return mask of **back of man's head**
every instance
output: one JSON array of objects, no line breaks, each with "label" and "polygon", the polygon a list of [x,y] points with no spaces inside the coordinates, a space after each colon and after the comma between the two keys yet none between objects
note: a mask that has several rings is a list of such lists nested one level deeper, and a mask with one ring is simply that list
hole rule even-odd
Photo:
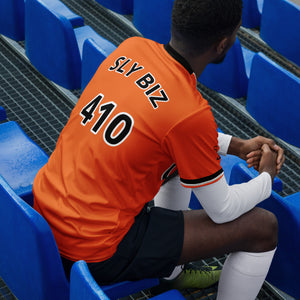
[{"label": "back of man's head", "polygon": [[242,11],[242,0],[175,0],[172,13],[172,39],[180,43],[184,48],[188,47],[190,53],[201,53],[207,50],[212,45],[226,36],[230,36],[238,25],[241,19]]}]

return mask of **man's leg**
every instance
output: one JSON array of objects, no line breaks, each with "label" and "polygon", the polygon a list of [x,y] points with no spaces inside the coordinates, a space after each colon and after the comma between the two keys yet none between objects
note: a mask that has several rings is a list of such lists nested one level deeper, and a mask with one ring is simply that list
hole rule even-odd
[{"label": "man's leg", "polygon": [[203,210],[184,211],[184,218],[185,227],[184,234],[184,243],[182,253],[179,264],[215,256],[223,255],[227,253],[231,253],[224,264],[219,284],[217,300],[236,300],[234,299],[252,300],[256,297],[263,283],[269,269],[277,243],[277,221],[275,216],[271,213],[265,210],[259,208],[255,208],[234,221],[222,224],[217,224],[212,221]]},{"label": "man's leg", "polygon": [[[164,279],[168,280],[165,285],[168,286],[179,289],[184,288],[196,288],[207,287],[219,281],[220,274],[220,270],[219,266],[204,267],[200,267],[194,268],[194,266],[190,264],[184,265],[179,265],[175,267],[171,275]],[[183,211],[188,210],[191,196],[191,189],[185,188],[180,184],[180,180],[179,175],[171,179],[164,184],[161,188],[158,194],[155,196],[154,201],[155,206],[161,207],[173,210],[181,210]],[[174,280],[176,281],[170,282],[169,280]]]}]

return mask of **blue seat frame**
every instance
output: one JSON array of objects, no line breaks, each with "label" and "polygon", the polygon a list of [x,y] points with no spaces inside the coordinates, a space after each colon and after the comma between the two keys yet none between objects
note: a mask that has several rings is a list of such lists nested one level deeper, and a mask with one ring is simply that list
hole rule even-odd
[{"label": "blue seat frame", "polygon": [[227,54],[223,62],[219,64],[210,64],[206,66],[206,67],[198,79],[198,81],[206,86],[211,89],[230,97],[234,98],[238,98],[246,96],[247,94],[248,85],[252,63],[252,60],[255,54],[255,53],[246,48],[241,46],[238,37],[234,44]]},{"label": "blue seat frame", "polygon": [[105,40],[89,26],[84,26],[83,18],[73,12],[64,4],[58,0],[26,0],[25,5],[25,12],[26,16],[25,23],[25,46],[26,54],[31,62],[37,69],[41,73],[46,77],[56,83],[68,89],[79,89],[81,86],[81,69],[83,45],[86,39],[91,38],[100,45]]},{"label": "blue seat frame", "polygon": [[145,37],[164,44],[168,43],[170,39],[171,35],[171,16],[174,0],[150,0],[152,1],[144,0],[134,0],[133,17],[133,23],[138,31]]},{"label": "blue seat frame", "polygon": [[82,61],[82,71],[81,90],[83,91],[89,82],[104,59],[116,49],[116,46],[104,39],[101,44],[96,43],[93,39],[86,39],[83,46]]},{"label": "blue seat frame", "polygon": [[289,72],[271,60],[262,53],[257,53],[253,60],[249,83],[246,106],[247,110],[258,123],[274,135],[295,146],[300,147],[300,133],[299,129],[300,115],[300,78]]},{"label": "blue seat frame", "polygon": [[31,140],[18,124],[17,122],[11,121],[0,123],[0,175],[3,176],[16,193],[17,195],[21,197],[31,205],[33,202],[32,189],[33,181],[37,173],[40,169],[48,160],[48,156],[35,142]]},{"label": "blue seat frame", "polygon": [[300,21],[299,23],[300,15],[300,6],[290,0],[264,0],[262,15],[261,19],[260,36],[270,47],[300,67]]},{"label": "blue seat frame", "polygon": [[260,27],[262,11],[263,4],[264,0],[243,0],[242,22],[242,26],[248,28],[256,28]]},{"label": "blue seat frame", "polygon": [[0,0],[0,33],[16,41],[23,41],[25,37],[25,7],[24,0]]},{"label": "blue seat frame", "polygon": [[19,299],[26,300],[54,300],[67,300],[69,296],[69,284],[65,276],[60,258],[55,241],[50,228],[44,219],[29,205],[18,196],[4,179],[0,175],[0,202],[1,206],[0,213],[0,275],[14,295]]}]

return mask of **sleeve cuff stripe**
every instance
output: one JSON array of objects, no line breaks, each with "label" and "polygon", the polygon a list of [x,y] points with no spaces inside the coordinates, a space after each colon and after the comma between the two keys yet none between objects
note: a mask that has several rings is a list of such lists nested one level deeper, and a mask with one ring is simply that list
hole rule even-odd
[{"label": "sleeve cuff stripe", "polygon": [[222,168],[215,173],[209,176],[198,179],[191,180],[180,178],[181,184],[185,187],[198,187],[211,184],[217,181],[224,175],[223,170]]}]

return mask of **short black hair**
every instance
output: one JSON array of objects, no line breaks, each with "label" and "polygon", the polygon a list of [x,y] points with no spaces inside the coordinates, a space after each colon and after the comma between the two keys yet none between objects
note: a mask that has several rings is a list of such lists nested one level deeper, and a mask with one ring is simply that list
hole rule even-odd
[{"label": "short black hair", "polygon": [[174,3],[172,13],[172,24],[171,29],[172,33],[172,37],[189,47],[190,51],[196,51],[199,53],[203,52],[209,48],[214,43],[226,36],[231,35],[240,22],[242,14],[242,0],[175,0]]}]

